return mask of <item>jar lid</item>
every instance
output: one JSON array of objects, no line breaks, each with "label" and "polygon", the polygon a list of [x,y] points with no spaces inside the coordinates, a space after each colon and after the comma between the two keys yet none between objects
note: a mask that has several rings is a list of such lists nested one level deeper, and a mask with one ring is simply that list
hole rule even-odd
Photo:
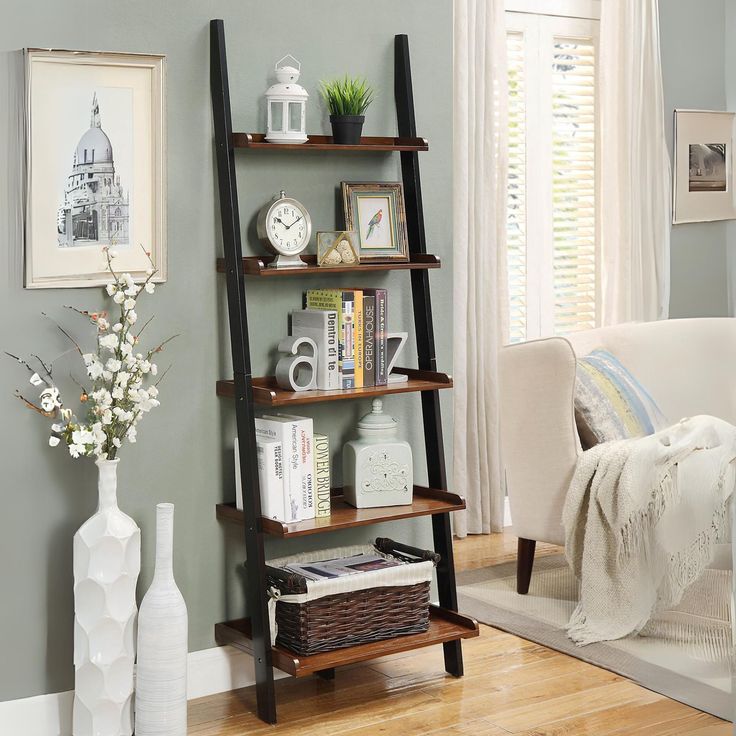
[{"label": "jar lid", "polygon": [[379,397],[372,401],[372,411],[361,418],[357,425],[359,429],[378,430],[383,430],[396,429],[399,423],[392,417],[382,412],[382,401]]}]

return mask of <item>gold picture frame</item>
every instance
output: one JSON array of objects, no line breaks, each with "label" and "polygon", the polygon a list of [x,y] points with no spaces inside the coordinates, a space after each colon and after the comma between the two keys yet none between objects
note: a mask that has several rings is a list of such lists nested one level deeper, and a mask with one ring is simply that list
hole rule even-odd
[{"label": "gold picture frame", "polygon": [[356,230],[358,235],[359,257],[362,262],[409,261],[409,254],[403,184],[399,182],[341,182],[346,230]]}]

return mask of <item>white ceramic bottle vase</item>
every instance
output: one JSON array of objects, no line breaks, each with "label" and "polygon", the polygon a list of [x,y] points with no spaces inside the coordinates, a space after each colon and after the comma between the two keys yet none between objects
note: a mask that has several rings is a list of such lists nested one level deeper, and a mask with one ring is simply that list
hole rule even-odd
[{"label": "white ceramic bottle vase", "polygon": [[188,621],[186,604],[175,582],[173,572],[173,537],[174,505],[169,503],[157,504],[156,565],[152,584],[141,603],[138,624],[138,659],[136,679],[136,736],[187,736],[187,677]]},{"label": "white ceramic bottle vase", "polygon": [[135,522],[117,507],[117,460],[97,460],[99,503],[97,512],[83,524],[74,536],[73,551],[75,618],[74,637],[75,691],[73,711],[73,736],[131,736],[133,729],[133,680],[135,653],[136,586],[140,568],[140,531]]}]

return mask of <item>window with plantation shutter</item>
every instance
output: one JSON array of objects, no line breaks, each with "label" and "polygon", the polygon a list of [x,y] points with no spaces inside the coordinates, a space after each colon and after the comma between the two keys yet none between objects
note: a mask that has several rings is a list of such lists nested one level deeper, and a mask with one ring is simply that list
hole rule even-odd
[{"label": "window with plantation shutter", "polygon": [[[593,18],[565,17],[528,12],[507,12],[509,174],[507,190],[507,235],[511,342],[551,335],[563,335],[597,326],[599,310],[599,268],[597,228],[596,105],[596,60],[598,21]],[[524,0],[514,0],[515,7]]]},{"label": "window with plantation shutter", "polygon": [[527,332],[526,226],[526,162],[524,42],[523,34],[510,32],[508,36],[507,51],[509,100],[508,105],[509,134],[508,145],[507,245],[508,251],[509,295],[510,302],[509,326],[512,342],[525,339]]}]

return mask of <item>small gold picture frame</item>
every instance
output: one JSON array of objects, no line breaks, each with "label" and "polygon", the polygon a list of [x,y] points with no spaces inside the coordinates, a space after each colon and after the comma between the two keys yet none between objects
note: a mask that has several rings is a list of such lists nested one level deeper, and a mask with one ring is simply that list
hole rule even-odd
[{"label": "small gold picture frame", "polygon": [[356,231],[345,231],[317,232],[317,262],[319,266],[327,267],[348,266],[360,265],[359,249],[357,245],[357,239],[358,235]]},{"label": "small gold picture frame", "polygon": [[345,223],[346,230],[356,230],[358,234],[357,247],[362,262],[409,261],[409,255],[403,184],[399,182],[341,182]]}]

